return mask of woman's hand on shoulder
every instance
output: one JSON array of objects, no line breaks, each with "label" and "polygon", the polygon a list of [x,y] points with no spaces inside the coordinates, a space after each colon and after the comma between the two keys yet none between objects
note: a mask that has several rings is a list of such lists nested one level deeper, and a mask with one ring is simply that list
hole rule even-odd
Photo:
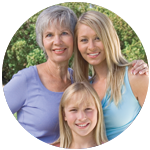
[{"label": "woman's hand on shoulder", "polygon": [[148,89],[149,77],[150,76],[144,75],[141,76],[140,74],[135,75],[131,74],[131,72],[132,68],[131,67],[128,71],[128,73],[130,85],[132,89],[134,95],[137,99],[139,102],[139,103],[141,106],[142,107],[145,100]]},{"label": "woman's hand on shoulder", "polygon": [[132,66],[131,73],[135,75],[137,74],[144,75],[142,74],[146,75],[149,75],[149,69],[147,63],[146,63],[142,60],[134,60],[133,62],[132,60],[132,64],[131,62]]}]

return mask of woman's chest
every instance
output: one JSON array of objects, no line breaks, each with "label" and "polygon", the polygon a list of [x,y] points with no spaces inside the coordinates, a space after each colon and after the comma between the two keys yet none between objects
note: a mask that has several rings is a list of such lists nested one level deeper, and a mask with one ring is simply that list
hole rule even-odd
[{"label": "woman's chest", "polygon": [[57,93],[59,94],[53,93],[46,93],[48,92],[37,90],[39,91],[34,91],[32,94],[30,91],[30,96],[29,96],[24,104],[24,105],[21,111],[23,112],[24,116],[24,122],[28,123],[29,124],[34,124],[31,126],[35,126],[36,129],[41,130],[43,129],[48,130],[49,130],[51,126],[52,129],[57,128],[55,127],[59,125],[58,123],[59,113],[59,104],[61,99],[62,93]]},{"label": "woman's chest", "polygon": [[102,101],[103,97],[104,98],[106,91],[106,82],[102,81],[104,82],[100,82],[94,83],[92,85],[93,87],[97,93],[101,101]]},{"label": "woman's chest", "polygon": [[58,79],[60,80],[53,78],[47,78],[49,77],[45,78],[47,77],[43,78],[40,79],[45,88],[51,91],[56,92],[64,92],[67,87],[71,85],[71,80],[67,79],[66,81],[62,80]]}]

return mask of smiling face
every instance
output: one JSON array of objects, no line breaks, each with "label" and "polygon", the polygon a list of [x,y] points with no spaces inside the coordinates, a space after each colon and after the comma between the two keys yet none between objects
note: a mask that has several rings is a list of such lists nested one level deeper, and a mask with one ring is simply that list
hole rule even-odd
[{"label": "smiling face", "polygon": [[64,61],[69,62],[67,61],[71,58],[73,51],[73,37],[70,31],[63,27],[58,24],[57,27],[57,28],[53,25],[49,26],[43,33],[43,44],[49,59],[54,62],[59,63],[66,62]]},{"label": "smiling face", "polygon": [[[92,136],[94,139],[93,133],[94,133],[93,129],[96,127],[97,121],[97,109],[95,105],[95,103],[92,97],[88,95],[83,97],[79,95],[81,94],[76,94],[72,96],[71,100],[65,105],[64,110],[64,120],[68,122],[67,123],[71,130],[73,137],[74,138],[80,136],[84,137],[87,136]],[[83,99],[80,98],[82,97]]]},{"label": "smiling face", "polygon": [[78,34],[77,36],[78,48],[83,58],[90,64],[94,66],[100,65],[102,63],[106,63],[106,59],[104,47],[102,42],[97,35],[95,31],[88,26],[83,24],[80,24],[78,27]]}]

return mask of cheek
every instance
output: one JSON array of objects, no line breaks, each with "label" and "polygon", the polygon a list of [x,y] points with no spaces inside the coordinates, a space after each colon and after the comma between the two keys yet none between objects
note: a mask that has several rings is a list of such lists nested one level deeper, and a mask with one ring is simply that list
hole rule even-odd
[{"label": "cheek", "polygon": [[90,119],[97,122],[97,111],[96,111],[89,113],[88,116]]},{"label": "cheek", "polygon": [[75,118],[75,115],[70,113],[65,113],[64,120],[68,122],[68,123],[73,122],[74,122]]},{"label": "cheek", "polygon": [[43,45],[45,48],[49,48],[51,46],[51,42],[48,40],[43,40]]},{"label": "cheek", "polygon": [[69,47],[73,48],[73,37],[68,37],[70,38],[66,39],[66,43],[70,44],[69,45]]},{"label": "cheek", "polygon": [[103,43],[101,41],[99,47],[105,52]]},{"label": "cheek", "polygon": [[78,49],[80,52],[81,54],[83,50],[83,45],[78,42]]},{"label": "cheek", "polygon": [[84,59],[86,58],[86,46],[82,44],[78,44],[78,49]]}]

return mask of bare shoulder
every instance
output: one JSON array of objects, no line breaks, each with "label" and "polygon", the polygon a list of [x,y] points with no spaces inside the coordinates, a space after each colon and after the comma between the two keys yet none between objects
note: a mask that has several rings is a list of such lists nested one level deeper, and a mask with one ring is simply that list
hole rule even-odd
[{"label": "bare shoulder", "polygon": [[146,97],[147,92],[148,88],[149,80],[149,76],[145,75],[141,75],[139,74],[135,75],[131,74],[131,68],[129,68],[128,73],[129,80],[131,88],[135,97],[136,97],[140,104],[142,106]]}]

